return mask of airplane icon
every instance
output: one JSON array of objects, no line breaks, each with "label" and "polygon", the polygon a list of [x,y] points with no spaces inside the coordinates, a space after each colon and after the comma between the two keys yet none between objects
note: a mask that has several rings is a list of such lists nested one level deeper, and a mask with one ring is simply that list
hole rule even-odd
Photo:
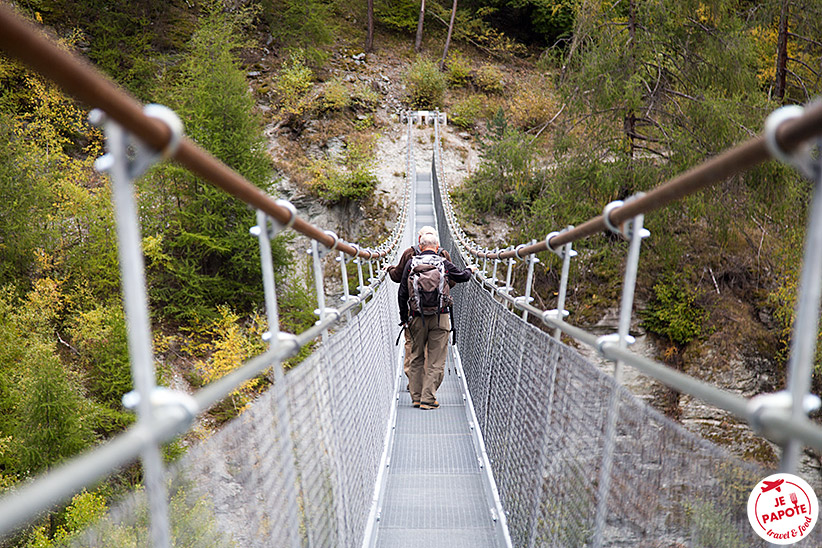
[{"label": "airplane icon", "polygon": [[764,481],[766,486],[761,488],[763,493],[771,490],[775,488],[777,492],[781,492],[781,488],[780,486],[784,483],[784,479],[780,479],[776,481]]}]

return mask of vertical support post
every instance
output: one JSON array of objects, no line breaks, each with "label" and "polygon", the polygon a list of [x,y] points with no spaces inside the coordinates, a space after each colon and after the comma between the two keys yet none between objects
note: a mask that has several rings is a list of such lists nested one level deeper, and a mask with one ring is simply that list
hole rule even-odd
[{"label": "vertical support post", "polygon": [[[497,258],[494,259],[493,265],[493,269],[492,278],[494,286],[496,287],[497,283],[497,276],[498,266],[501,261],[498,257],[498,255],[497,254]],[[500,249],[496,248],[494,252],[498,254]]]},{"label": "vertical support post", "polygon": [[[123,127],[110,120],[105,125],[108,154],[97,160],[97,170],[109,172],[112,182],[112,195],[115,211],[124,308],[128,327],[128,338],[131,367],[135,390],[139,397],[137,407],[138,421],[151,427],[154,421],[151,397],[156,387],[151,334],[139,221],[132,186],[134,180],[138,175],[128,153],[132,140]],[[159,443],[149,441],[142,450],[141,460],[145,476],[145,488],[150,510],[150,532],[154,548],[168,548],[171,544],[165,472]],[[146,158],[139,155],[148,152],[144,149],[133,162],[141,161],[147,167]],[[98,112],[96,121],[102,123],[102,114]]]},{"label": "vertical support post", "polygon": [[[347,270],[346,257],[344,252],[340,251],[337,260],[340,264],[341,268],[341,274],[343,289],[343,297],[342,299],[345,304],[350,298],[348,275]],[[346,313],[347,320],[350,320],[350,309]]]},{"label": "vertical support post", "polygon": [[[278,447],[283,463],[283,479],[285,491],[282,495],[286,500],[286,508],[289,515],[285,518],[290,543],[286,544],[292,548],[300,548],[301,544],[299,528],[299,517],[296,513],[297,503],[297,479],[292,442],[289,411],[286,396],[282,363],[278,361],[273,364],[274,382],[273,390],[277,408],[277,439]],[[271,234],[268,229],[268,217],[263,211],[257,210],[257,225],[251,232],[258,236],[259,242],[266,311],[269,326],[268,335],[269,348],[280,344],[279,317],[271,249]],[[291,222],[295,219],[296,212],[290,204],[292,212]],[[272,219],[276,227],[282,229],[287,228],[280,226]]]},{"label": "vertical support post", "polygon": [[[504,290],[506,294],[510,295],[512,290],[512,274],[513,266],[515,262],[514,258],[509,258],[507,261],[508,264],[506,278],[506,284]],[[508,302],[506,299],[505,304],[506,308],[508,308]]]},{"label": "vertical support post", "polygon": [[[320,317],[317,323],[321,323],[325,320],[326,312],[326,306],[323,282],[323,274],[319,246],[317,240],[312,239],[309,253],[312,255],[314,275],[315,289],[317,296],[318,309],[314,312]],[[323,330],[323,343],[327,340],[328,335],[327,330]]]},{"label": "vertical support post", "polygon": [[[631,240],[626,261],[626,270],[623,286],[618,329],[618,348],[623,349],[628,347],[629,333],[640,250],[642,239],[651,234],[643,228],[644,215],[640,214],[627,223],[624,232],[612,226],[609,217],[610,211],[624,204],[620,200],[607,205],[602,216],[610,229]],[[616,427],[619,411],[619,389],[622,373],[622,361],[616,360],[614,374],[615,384],[610,396],[604,442],[602,464],[600,469],[593,541],[594,548],[602,548],[608,510],[608,500],[610,493],[611,473],[615,445]]]},{"label": "vertical support post", "polygon": [[[535,254],[530,254],[526,260],[528,264],[524,301],[527,306],[532,300],[531,293],[533,282],[535,264],[540,262]],[[528,312],[524,309],[522,316],[523,320],[527,321],[528,317]]]},{"label": "vertical support post", "polygon": [[[560,232],[552,232],[546,236],[545,242],[549,250],[553,251],[562,258],[562,268],[556,309],[557,319],[562,320],[566,314],[565,309],[565,305],[570,266],[570,259],[578,254],[572,248],[572,242],[569,242],[563,246],[562,250],[558,251],[551,247],[550,242],[553,236],[558,235]],[[555,328],[553,336],[557,341],[561,340],[561,329]],[[574,227],[569,225],[565,230],[568,231]]]},{"label": "vertical support post", "polygon": [[[563,257],[563,263],[557,303],[558,317],[561,321],[565,311],[565,305],[570,265],[570,261],[573,252],[571,241],[563,247],[562,255]],[[560,341],[561,335],[561,330],[555,327],[554,338]]]},{"label": "vertical support post", "polygon": [[[791,341],[787,388],[792,398],[791,416],[795,421],[807,415],[804,406],[805,398],[810,391],[820,314],[819,306],[822,293],[822,159],[818,159],[807,170],[814,180],[814,191],[809,213],[802,268],[798,292],[794,334]],[[785,445],[780,464],[780,472],[795,473],[802,448],[802,442],[792,438]],[[822,147],[822,143],[818,143],[817,147]]]}]

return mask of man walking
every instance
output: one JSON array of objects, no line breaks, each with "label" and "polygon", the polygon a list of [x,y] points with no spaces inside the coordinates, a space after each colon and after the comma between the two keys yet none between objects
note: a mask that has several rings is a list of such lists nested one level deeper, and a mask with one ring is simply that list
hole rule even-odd
[{"label": "man walking", "polygon": [[[436,229],[431,226],[423,226],[418,233],[418,244],[407,248],[402,254],[397,265],[389,265],[386,269],[391,280],[396,283],[400,283],[406,266],[411,259],[422,252],[419,245],[420,239],[424,234],[436,234]],[[409,363],[410,365],[412,343],[409,330],[406,327],[403,331],[405,342],[405,346],[403,370],[410,383]],[[443,248],[439,248],[436,253],[450,261],[450,254]],[[456,282],[449,280],[449,287],[453,287]]]},{"label": "man walking", "polygon": [[467,282],[477,267],[471,267],[461,270],[448,260],[437,254],[440,244],[436,234],[427,233],[420,236],[420,253],[412,257],[406,264],[401,278],[398,296],[400,319],[407,326],[411,340],[411,357],[408,365],[409,389],[413,405],[422,409],[433,409],[438,407],[436,392],[442,382],[447,350],[448,336],[451,330],[449,311],[451,300],[448,281]]}]

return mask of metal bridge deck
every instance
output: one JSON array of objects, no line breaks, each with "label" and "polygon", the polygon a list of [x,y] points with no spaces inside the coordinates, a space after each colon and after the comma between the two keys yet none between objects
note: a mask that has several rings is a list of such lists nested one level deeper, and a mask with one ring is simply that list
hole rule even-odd
[{"label": "metal bridge deck", "polygon": [[[500,546],[494,515],[490,483],[477,449],[479,445],[469,422],[470,410],[466,408],[465,385],[457,373],[454,357],[454,349],[450,346],[443,383],[437,392],[438,409],[424,410],[412,407],[405,374],[399,380],[396,421],[386,482],[380,504],[374,545],[379,548],[393,548],[409,546],[423,546],[427,548],[480,548]],[[430,173],[418,172],[416,176],[414,218],[415,234],[424,225],[436,226]]]},{"label": "metal bridge deck", "polygon": [[409,393],[403,389],[399,393],[394,443],[376,537],[376,546],[382,548],[409,546],[424,546],[428,548],[478,548],[498,546],[492,511],[488,498],[485,471],[481,468],[467,414],[462,380],[457,374],[450,351],[444,381],[437,394],[440,407],[434,410],[423,410],[412,407]]}]

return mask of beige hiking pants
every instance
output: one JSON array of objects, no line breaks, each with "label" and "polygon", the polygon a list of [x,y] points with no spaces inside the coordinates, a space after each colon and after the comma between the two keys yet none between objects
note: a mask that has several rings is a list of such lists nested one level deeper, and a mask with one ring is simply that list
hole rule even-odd
[{"label": "beige hiking pants", "polygon": [[[448,337],[451,329],[449,314],[440,314],[426,317],[412,317],[409,324],[409,330],[411,337],[411,357],[408,366],[409,388],[412,401],[426,403],[433,403],[436,399],[436,392],[442,382],[445,362],[447,354]],[[426,361],[426,350],[428,354]]]}]

